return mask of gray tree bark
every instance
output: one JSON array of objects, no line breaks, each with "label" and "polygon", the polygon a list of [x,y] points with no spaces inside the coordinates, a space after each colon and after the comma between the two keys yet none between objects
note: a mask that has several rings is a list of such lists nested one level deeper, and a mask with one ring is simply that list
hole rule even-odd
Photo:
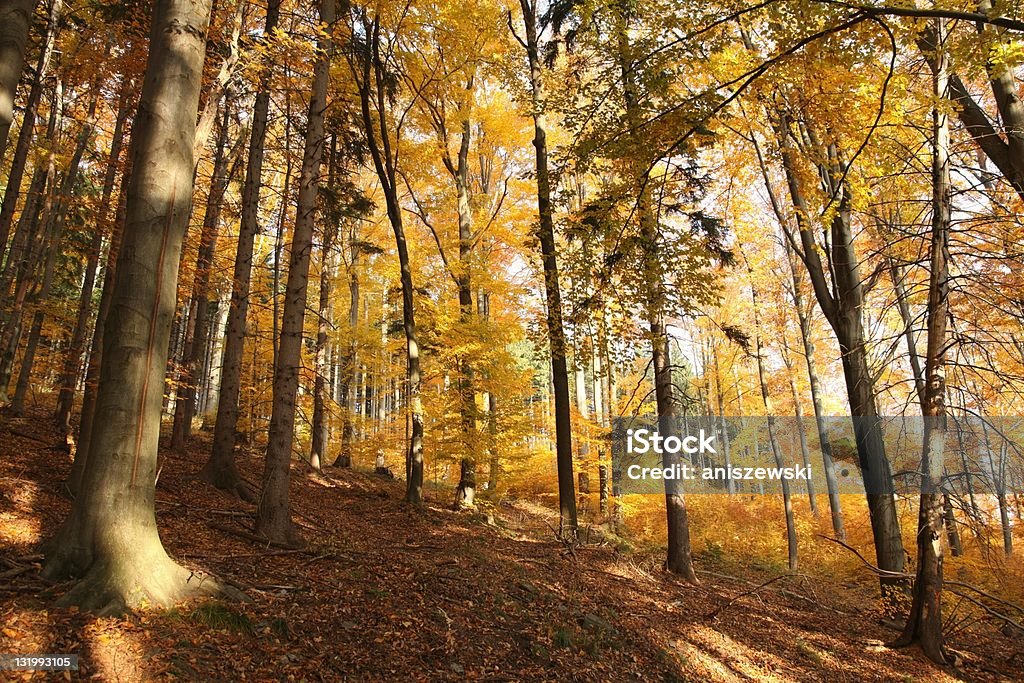
[{"label": "gray tree bark", "polygon": [[[246,500],[253,500],[253,494],[240,478],[235,461],[235,441],[238,420],[242,362],[255,237],[259,230],[259,204],[270,101],[269,76],[262,74],[252,113],[252,126],[242,200],[242,214],[233,273],[233,285],[223,352],[217,414],[211,455],[199,476],[219,489],[232,492]],[[279,22],[281,0],[268,0],[263,39],[273,34]]]},{"label": "gray tree bark", "polygon": [[192,592],[212,590],[214,582],[199,580],[168,557],[158,536],[154,511],[161,401],[171,320],[175,309],[178,260],[190,212],[193,176],[193,144],[211,4],[209,0],[157,0],[152,21],[149,58],[133,135],[135,161],[128,192],[126,225],[104,345],[104,359],[97,399],[96,425],[81,490],[64,525],[49,545],[43,574],[51,579],[80,578],[59,602],[107,612],[143,605],[167,605]]},{"label": "gray tree bark", "polygon": [[[38,0],[1,0],[0,5],[0,161],[5,155],[9,132],[13,122],[13,114],[17,88],[24,70],[26,46],[33,13]],[[0,241],[0,252],[4,242]]]},{"label": "gray tree bark", "polygon": [[550,351],[555,414],[556,450],[560,519],[559,535],[564,538],[575,540],[578,526],[573,472],[572,431],[566,350],[551,198],[551,183],[548,165],[547,130],[538,20],[538,9],[535,0],[520,0],[525,30],[525,46],[529,63],[532,106],[538,210],[537,238],[540,244],[545,286],[547,325]]},{"label": "gray tree bark", "polygon": [[[947,349],[947,321],[949,314],[949,238],[951,214],[951,198],[948,115],[943,107],[937,106],[933,109],[932,214],[924,385],[921,402],[924,424],[921,470],[922,474],[917,537],[917,568],[910,614],[900,637],[895,644],[899,646],[918,644],[926,656],[942,666],[946,663],[941,607],[944,556],[941,540],[944,516],[942,486],[946,430],[946,389],[945,368]],[[937,50],[931,62],[933,74],[933,94],[938,102],[949,96],[949,84],[944,47],[945,33],[942,20],[937,20],[935,31]]]},{"label": "gray tree bark", "polygon": [[275,543],[289,546],[302,545],[304,541],[291,518],[289,493],[290,475],[297,395],[303,343],[303,328],[308,291],[309,271],[325,140],[324,126],[333,42],[331,36],[335,22],[335,0],[320,0],[320,21],[325,32],[318,41],[318,54],[309,101],[303,157],[297,201],[297,214],[292,237],[277,366],[274,375],[272,411],[263,477],[262,492],[255,523],[255,532]]}]

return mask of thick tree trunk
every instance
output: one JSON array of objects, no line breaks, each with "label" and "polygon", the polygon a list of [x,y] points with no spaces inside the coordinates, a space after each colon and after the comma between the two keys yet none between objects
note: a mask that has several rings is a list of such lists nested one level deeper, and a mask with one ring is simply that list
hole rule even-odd
[{"label": "thick tree trunk", "polygon": [[[917,540],[917,568],[911,608],[905,627],[896,645],[918,644],[927,657],[941,665],[946,663],[941,607],[943,584],[943,550],[941,540],[944,514],[942,485],[946,429],[946,394],[945,365],[947,349],[947,319],[949,315],[949,243],[951,200],[948,115],[943,107],[937,105],[933,111],[932,214],[924,387],[921,401],[924,424],[921,470],[922,474]],[[948,80],[942,20],[937,20],[935,33],[938,49],[932,61],[934,95],[939,102],[948,96]]]},{"label": "thick tree trunk", "polygon": [[563,326],[561,296],[558,272],[548,160],[547,132],[540,46],[537,25],[537,8],[528,0],[519,0],[524,19],[531,88],[538,209],[538,221],[537,236],[540,243],[545,285],[546,309],[555,408],[556,458],[558,478],[560,521],[559,536],[568,539],[575,539],[577,534],[577,517],[573,471],[572,432],[565,334]]},{"label": "thick tree trunk", "polygon": [[300,545],[304,542],[291,518],[289,496],[290,475],[296,406],[303,341],[303,332],[313,237],[316,220],[321,168],[325,142],[324,122],[327,103],[329,72],[333,43],[330,33],[335,24],[335,0],[320,0],[320,19],[327,32],[318,40],[319,54],[314,73],[308,111],[295,224],[292,236],[278,359],[274,377],[272,413],[268,437],[261,499],[259,503],[255,524],[255,532],[281,545]]},{"label": "thick tree trunk", "polygon": [[74,496],[79,492],[89,455],[93,428],[95,421],[97,392],[102,366],[105,341],[105,329],[112,301],[122,235],[127,216],[127,203],[128,187],[132,172],[136,141],[133,135],[128,150],[126,165],[122,180],[105,268],[104,282],[96,318],[84,384],[83,397],[80,419],[78,446],[67,484],[69,492]]},{"label": "thick tree trunk", "polygon": [[90,459],[85,470],[82,490],[58,536],[50,543],[44,575],[52,579],[75,577],[81,579],[59,602],[112,612],[144,605],[169,605],[188,593],[213,590],[213,582],[199,580],[168,557],[157,533],[154,507],[161,400],[171,319],[175,308],[178,259],[190,212],[193,171],[192,147],[211,4],[208,0],[157,0],[150,37],[150,54],[133,135],[136,158],[128,192],[127,220],[107,330]]},{"label": "thick tree trunk", "polygon": [[[13,122],[14,103],[18,86],[24,69],[26,47],[34,9],[38,0],[0,0],[0,160],[4,159],[10,129]],[[0,240],[0,257],[2,253],[5,240]]]},{"label": "thick tree trunk", "polygon": [[[241,373],[255,237],[259,230],[259,203],[270,100],[269,77],[265,73],[261,78],[252,113],[252,127],[242,199],[242,211],[233,276],[232,292],[224,343],[217,413],[211,455],[200,474],[201,478],[222,490],[231,492],[251,501],[254,497],[239,475],[235,461],[235,442],[239,411],[239,398],[241,383]],[[268,0],[264,36],[270,36],[278,26],[281,0]]]}]

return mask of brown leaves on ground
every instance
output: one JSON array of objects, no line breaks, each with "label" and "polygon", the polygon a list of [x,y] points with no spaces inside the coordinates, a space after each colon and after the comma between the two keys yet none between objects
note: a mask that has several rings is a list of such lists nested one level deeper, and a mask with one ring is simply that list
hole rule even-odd
[{"label": "brown leaves on ground", "polygon": [[[752,592],[750,583],[702,571],[703,586],[691,587],[662,572],[654,555],[620,554],[610,543],[593,543],[569,552],[550,535],[551,512],[526,503],[504,502],[485,512],[455,513],[447,510],[448,495],[419,510],[403,504],[401,484],[360,472],[328,470],[322,476],[297,463],[293,471],[293,514],[311,546],[300,551],[262,547],[245,537],[252,527],[253,508],[196,480],[208,446],[201,437],[184,457],[166,451],[157,488],[157,517],[168,552],[184,565],[211,572],[246,591],[252,602],[204,602],[107,619],[51,606],[65,586],[46,585],[38,576],[39,541],[52,533],[69,508],[61,484],[68,471],[66,457],[42,447],[47,420],[41,415],[29,420],[0,422],[0,573],[22,568],[0,582],[0,652],[79,654],[83,668],[67,678],[118,681],[168,680],[245,681],[437,680],[536,681],[894,681],[1013,680],[1020,675],[1022,645],[988,627],[962,635],[955,645],[963,660],[959,671],[938,671],[913,651],[891,651],[882,644],[896,633],[879,625],[872,595],[814,580],[791,578]],[[242,475],[255,484],[262,468],[258,455],[241,456]],[[65,680],[65,673],[3,673],[12,680]],[[750,590],[710,618],[711,612]],[[756,585],[769,577],[747,576]]]}]

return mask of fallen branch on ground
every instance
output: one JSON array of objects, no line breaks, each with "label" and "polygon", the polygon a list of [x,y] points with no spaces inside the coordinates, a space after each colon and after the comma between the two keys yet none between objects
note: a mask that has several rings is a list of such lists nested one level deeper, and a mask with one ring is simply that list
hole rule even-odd
[{"label": "fallen branch on ground", "polygon": [[776,576],[754,587],[735,596],[723,605],[717,608],[703,617],[704,621],[716,618],[721,612],[727,609],[742,598],[758,593],[761,590],[780,580],[787,578],[797,578],[795,577],[807,578],[806,575],[798,574],[785,573]]}]

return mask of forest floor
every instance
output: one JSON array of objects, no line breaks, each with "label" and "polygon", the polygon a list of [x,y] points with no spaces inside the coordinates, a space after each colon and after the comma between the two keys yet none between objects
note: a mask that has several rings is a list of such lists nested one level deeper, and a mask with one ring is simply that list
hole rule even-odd
[{"label": "forest floor", "polygon": [[[959,635],[953,645],[961,661],[958,669],[938,670],[914,651],[893,651],[883,644],[898,634],[880,623],[874,595],[814,578],[787,578],[753,590],[772,576],[750,571],[743,579],[727,577],[709,558],[698,558],[701,586],[691,586],[662,571],[654,551],[633,550],[592,533],[588,545],[569,550],[552,535],[553,512],[537,505],[508,500],[460,513],[447,510],[448,498],[433,500],[419,510],[402,503],[403,485],[369,473],[328,469],[321,475],[295,463],[292,493],[294,515],[310,545],[303,552],[264,548],[226,529],[251,530],[253,508],[196,480],[208,446],[201,434],[188,454],[163,453],[157,492],[157,520],[169,554],[186,566],[221,576],[245,590],[252,602],[205,602],[108,618],[54,607],[51,601],[67,587],[47,584],[38,577],[40,540],[51,535],[70,507],[61,487],[70,465],[45,412],[20,419],[0,419],[0,653],[78,653],[82,668],[73,674],[0,672],[0,680],[211,681],[462,681],[995,681],[1024,679],[1024,641],[1012,641],[988,625]],[[262,465],[256,453],[239,456],[244,478],[258,483]]]}]

